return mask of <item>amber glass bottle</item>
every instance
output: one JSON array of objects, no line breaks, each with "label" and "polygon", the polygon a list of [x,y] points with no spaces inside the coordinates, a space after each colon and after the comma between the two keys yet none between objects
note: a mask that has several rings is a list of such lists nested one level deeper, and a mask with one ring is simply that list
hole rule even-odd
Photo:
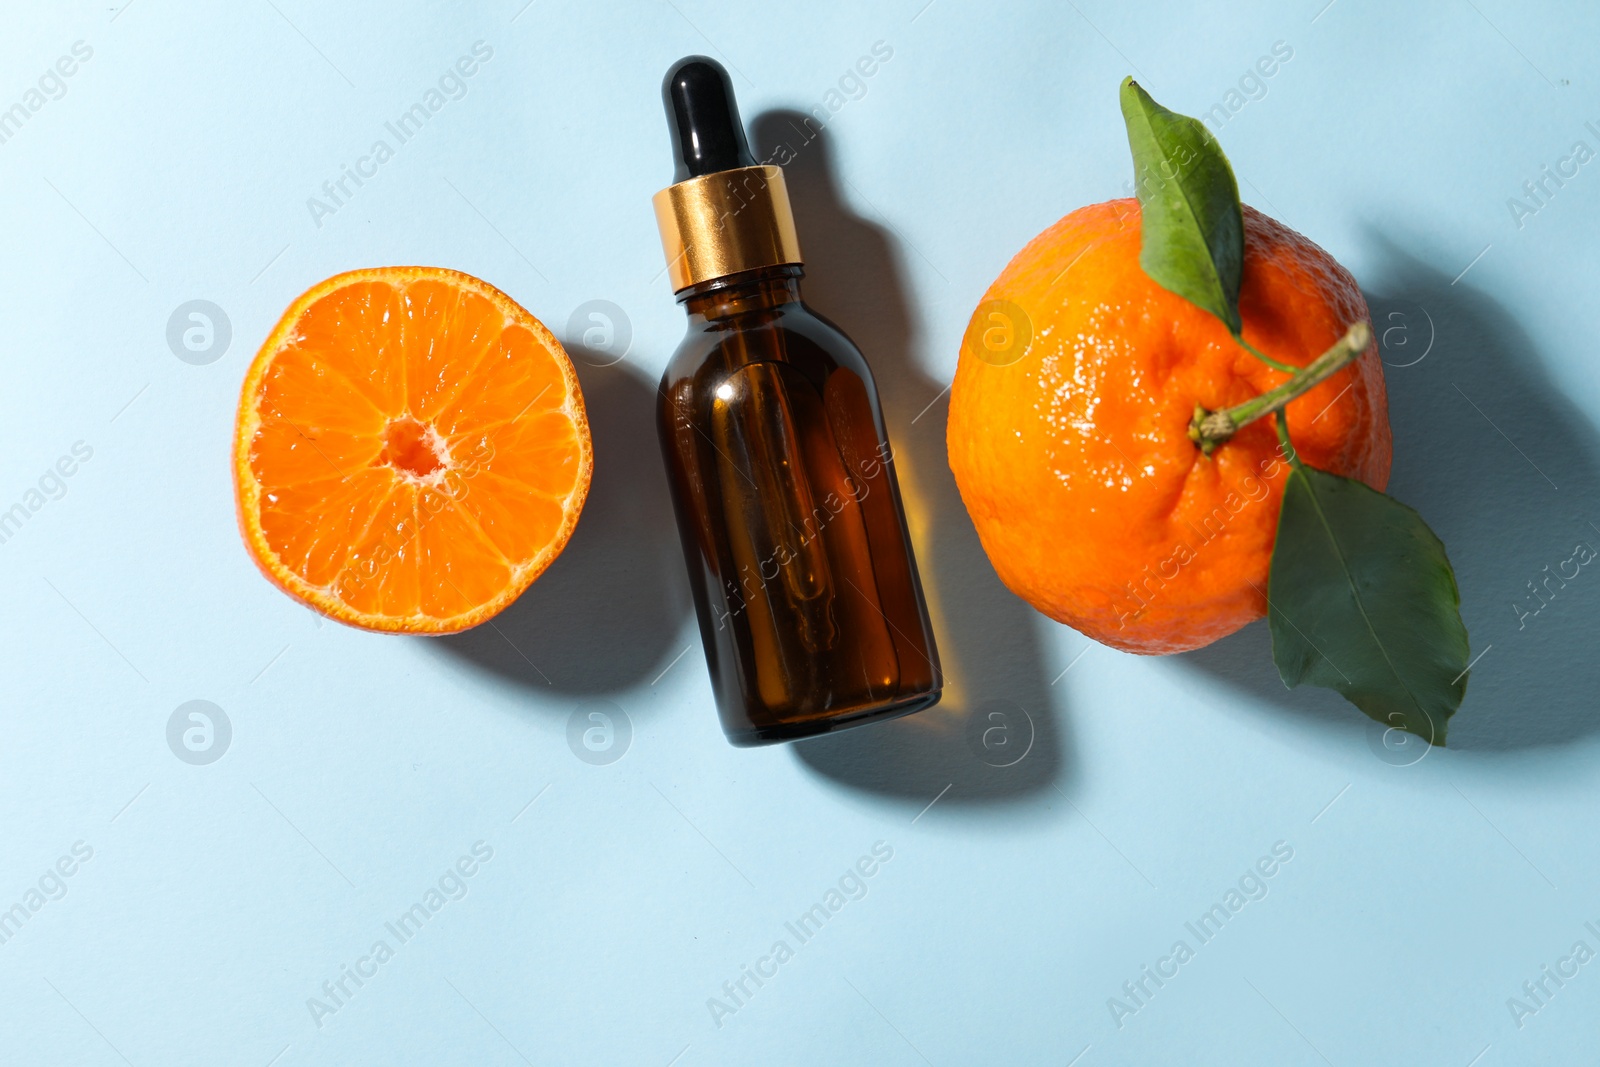
[{"label": "amber glass bottle", "polygon": [[781,171],[751,159],[726,74],[713,60],[691,56],[670,70],[664,89],[678,157],[678,181],[655,198],[674,287],[689,316],[689,332],[669,363],[660,386],[658,426],[723,730],[736,746],[798,738],[916,711],[938,701],[942,679],[894,472],[894,461],[870,369],[848,337],[801,302],[803,268]]}]

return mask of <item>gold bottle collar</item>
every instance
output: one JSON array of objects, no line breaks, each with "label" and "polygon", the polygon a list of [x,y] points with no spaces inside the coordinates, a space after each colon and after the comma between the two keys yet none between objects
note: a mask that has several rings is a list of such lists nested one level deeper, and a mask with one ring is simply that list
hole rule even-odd
[{"label": "gold bottle collar", "polygon": [[803,262],[783,173],[779,167],[757,165],[707,174],[674,184],[654,195],[653,203],[674,293],[709,280],[752,269]]}]

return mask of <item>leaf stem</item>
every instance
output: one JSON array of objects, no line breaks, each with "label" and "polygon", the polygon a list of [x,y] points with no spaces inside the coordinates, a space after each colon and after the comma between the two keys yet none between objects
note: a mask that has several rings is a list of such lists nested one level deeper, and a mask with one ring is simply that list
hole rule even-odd
[{"label": "leaf stem", "polygon": [[1275,425],[1283,454],[1292,467],[1299,468],[1301,464],[1297,451],[1294,447],[1290,438],[1285,409],[1280,408],[1275,414]]},{"label": "leaf stem", "polygon": [[[1367,321],[1353,323],[1338,341],[1310,364],[1296,372],[1288,381],[1248,401],[1227,409],[1209,411],[1197,404],[1188,432],[1190,438],[1207,457],[1221,444],[1230,439],[1239,429],[1260,417],[1280,411],[1290,402],[1333,375],[1360,356],[1371,342],[1371,329]],[[1286,441],[1287,429],[1280,426],[1280,438]]]},{"label": "leaf stem", "polygon": [[1239,345],[1262,362],[1271,367],[1282,372],[1292,374],[1297,373],[1301,368],[1283,362],[1268,356],[1243,339],[1242,335],[1235,334],[1234,338]]}]

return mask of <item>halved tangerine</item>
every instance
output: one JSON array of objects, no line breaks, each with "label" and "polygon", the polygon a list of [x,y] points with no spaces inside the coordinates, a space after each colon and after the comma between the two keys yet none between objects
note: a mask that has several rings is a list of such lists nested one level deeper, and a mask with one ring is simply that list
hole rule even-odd
[{"label": "halved tangerine", "polygon": [[495,287],[461,272],[429,267],[390,267],[351,271],[322,281],[293,302],[264,343],[244,380],[235,433],[233,467],[240,526],[248,549],[263,573],[290,596],[339,621],[371,630],[433,634],[458,632],[493,617],[519,596],[567,545],[584,502],[592,474],[592,445],[578,380],[564,348],[541,322]]}]

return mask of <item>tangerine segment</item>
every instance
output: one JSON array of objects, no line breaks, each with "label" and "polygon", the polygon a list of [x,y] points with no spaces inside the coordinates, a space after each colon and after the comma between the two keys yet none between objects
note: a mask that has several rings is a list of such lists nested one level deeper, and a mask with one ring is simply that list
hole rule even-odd
[{"label": "tangerine segment", "polygon": [[248,550],[267,577],[291,596],[340,621],[372,630],[435,634],[456,632],[490,619],[524,591],[566,546],[592,479],[592,446],[580,389],[569,356],[541,322],[493,286],[463,273],[425,266],[356,270],[319,283],[291,305],[257,355],[244,381],[236,428],[233,463],[240,524]]},{"label": "tangerine segment", "polygon": [[[1271,418],[1254,421],[1206,458],[1186,435],[1197,404],[1213,411],[1243,403],[1286,379],[1240,346],[1217,318],[1153,282],[1140,266],[1141,216],[1136,199],[1082,207],[1040,234],[1012,260],[985,295],[1020,310],[1031,329],[1031,345],[1019,360],[998,365],[973,348],[973,327],[963,343],[949,404],[948,451],[950,467],[987,555],[1008,587],[1048,616],[1118,649],[1155,655],[1201,647],[1266,614],[1267,580],[1287,471]],[[1295,366],[1305,366],[1369,311],[1353,278],[1331,256],[1303,236],[1245,205],[1245,264],[1239,301],[1245,339],[1264,353]],[[1357,361],[1287,405],[1293,443],[1305,463],[1383,489],[1389,475],[1392,446],[1382,369],[1375,343]]]}]

